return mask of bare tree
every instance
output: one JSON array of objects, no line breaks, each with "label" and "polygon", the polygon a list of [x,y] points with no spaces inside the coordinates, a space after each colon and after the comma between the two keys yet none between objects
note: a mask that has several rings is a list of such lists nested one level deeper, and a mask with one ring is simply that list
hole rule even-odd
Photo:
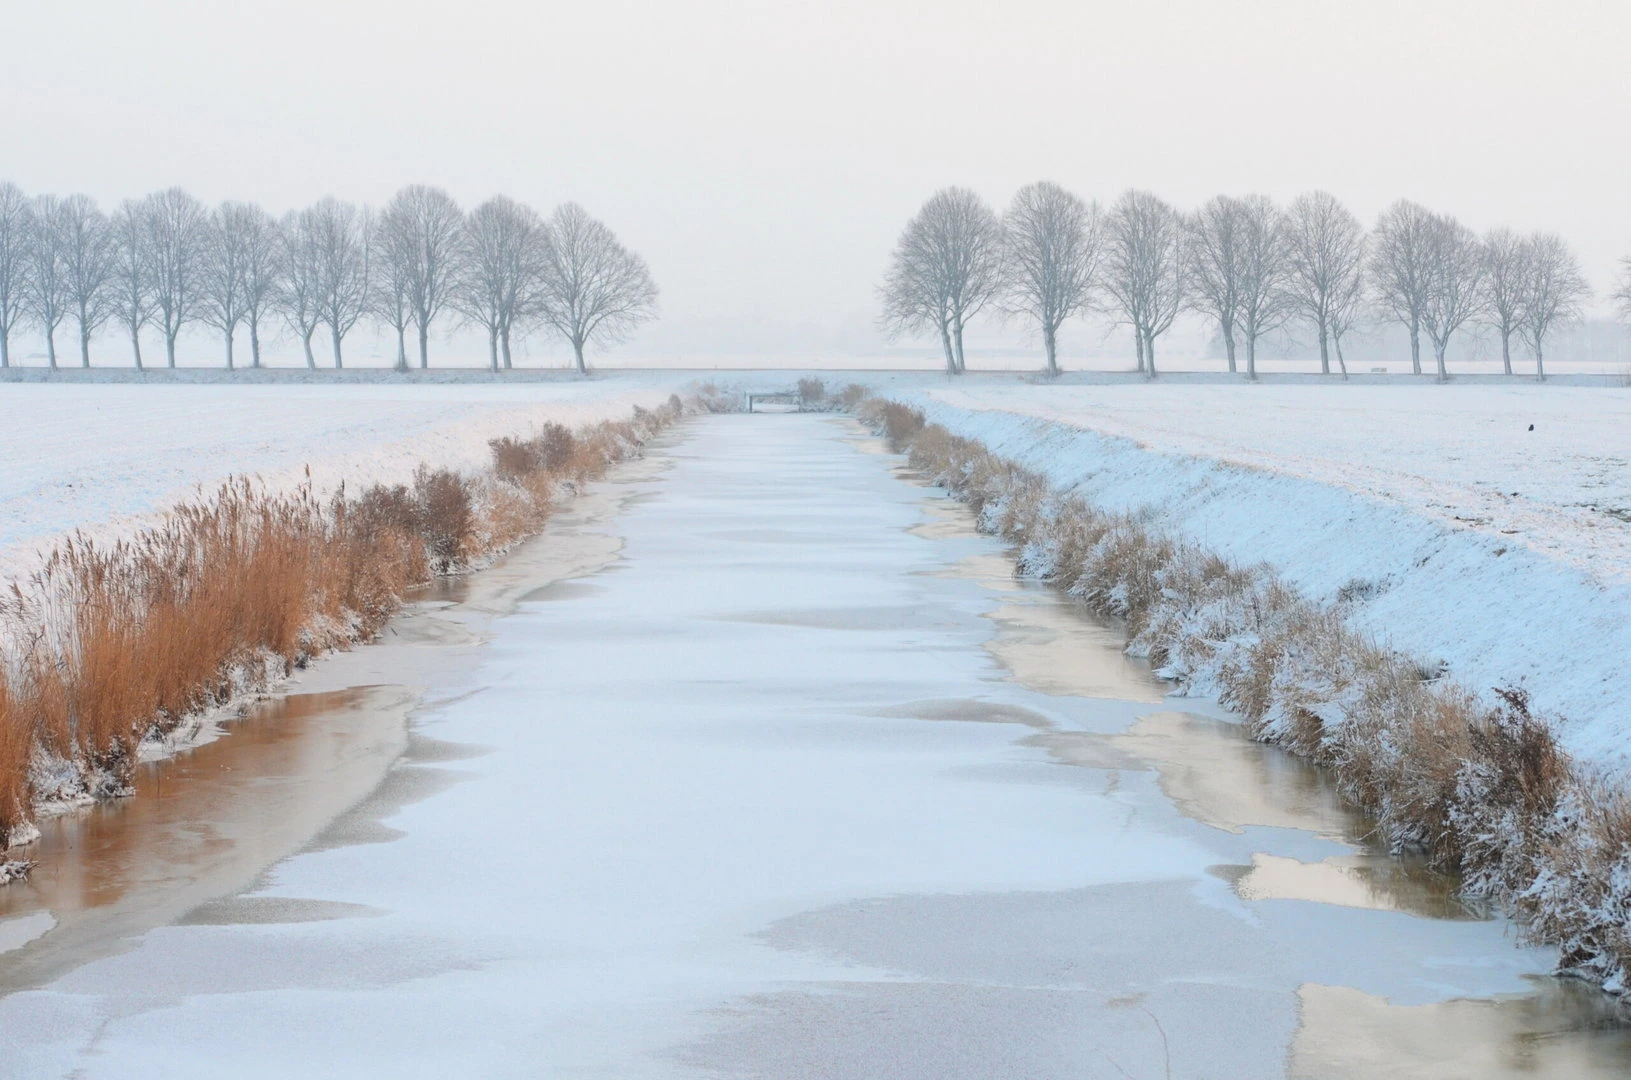
[{"label": "bare tree", "polygon": [[[1334,323],[1340,310],[1346,332],[1359,308],[1366,248],[1361,224],[1334,196],[1319,190],[1296,197],[1287,211],[1287,293],[1297,312],[1314,327],[1319,345],[1322,374],[1330,374],[1330,344],[1337,331]],[[1338,361],[1346,377],[1346,367],[1338,348]]]},{"label": "bare tree", "polygon": [[1500,339],[1504,374],[1513,375],[1510,346],[1512,337],[1519,332],[1523,321],[1523,303],[1527,290],[1528,270],[1526,264],[1530,251],[1528,243],[1509,229],[1502,228],[1489,231],[1483,241],[1485,268],[1483,282],[1484,300],[1481,313],[1483,320],[1495,329]]},{"label": "bare tree", "polygon": [[1365,256],[1364,244],[1362,238],[1349,272],[1337,278],[1326,299],[1325,322],[1343,379],[1349,375],[1341,345],[1344,339],[1366,316],[1366,283],[1362,272]]},{"label": "bare tree", "polygon": [[382,249],[382,257],[404,262],[384,272],[387,282],[399,275],[407,283],[408,299],[417,329],[421,369],[428,367],[428,337],[433,322],[452,301],[458,287],[463,239],[463,216],[455,201],[443,190],[422,185],[411,185],[394,196],[383,212],[384,229],[395,237]]},{"label": "bare tree", "polygon": [[1431,288],[1431,270],[1429,265],[1428,240],[1433,215],[1423,207],[1401,199],[1382,214],[1373,233],[1370,255],[1370,280],[1380,306],[1409,329],[1413,374],[1421,374],[1420,334]]},{"label": "bare tree", "polygon": [[110,232],[114,264],[113,277],[109,288],[114,314],[129,334],[136,369],[143,369],[140,336],[141,328],[149,323],[153,314],[152,281],[148,255],[148,233],[145,222],[146,204],[126,199],[111,217]]},{"label": "bare tree", "polygon": [[908,222],[892,253],[889,267],[879,291],[882,304],[881,327],[891,341],[900,336],[933,330],[938,334],[948,374],[957,374],[957,356],[952,344],[949,290],[942,260],[937,259],[925,214],[921,211]]},{"label": "bare tree", "polygon": [[943,189],[930,197],[909,224],[899,240],[884,285],[884,326],[892,332],[933,328],[939,330],[950,373],[965,371],[964,333],[971,320],[1000,294],[1004,284],[1003,229],[994,212],[972,191],[955,187]]},{"label": "bare tree", "polygon": [[0,186],[0,368],[10,367],[10,338],[26,311],[27,280],[32,223],[29,200],[22,190],[10,182],[2,182]]},{"label": "bare tree", "polygon": [[54,334],[68,313],[70,302],[64,245],[64,201],[53,195],[37,195],[31,202],[32,223],[27,274],[25,278],[27,309],[45,335],[49,366],[54,369],[58,367]]},{"label": "bare tree", "polygon": [[1255,357],[1256,346],[1261,336],[1283,325],[1293,310],[1288,290],[1287,227],[1280,211],[1266,195],[1249,195],[1239,200],[1240,211],[1238,313],[1247,348],[1247,374],[1250,379],[1256,379]]},{"label": "bare tree", "polygon": [[343,367],[342,344],[345,336],[368,309],[371,263],[370,241],[374,230],[370,212],[355,205],[326,197],[311,208],[314,240],[316,247],[316,303],[320,318],[330,331],[335,368]]},{"label": "bare tree", "polygon": [[1564,240],[1555,234],[1535,233],[1523,241],[1526,252],[1523,262],[1525,270],[1524,294],[1520,306],[1522,313],[1521,331],[1535,356],[1537,379],[1545,380],[1543,344],[1553,330],[1579,318],[1591,291],[1575,255]]},{"label": "bare tree", "polygon": [[373,287],[371,291],[371,311],[374,317],[394,330],[397,344],[396,371],[407,371],[406,330],[414,322],[413,291],[414,240],[405,217],[397,217],[383,211],[375,220]]},{"label": "bare tree", "polygon": [[1611,297],[1621,318],[1627,321],[1631,321],[1631,256],[1621,259],[1621,270]]},{"label": "bare tree", "polygon": [[1021,189],[1014,198],[1002,222],[1007,256],[1007,286],[1004,303],[1009,312],[1032,318],[1041,329],[1048,375],[1058,375],[1057,334],[1064,321],[1087,310],[1102,254],[1102,227],[1099,207],[1050,182],[1039,182]]},{"label": "bare tree", "polygon": [[1182,304],[1186,253],[1180,216],[1174,208],[1150,192],[1136,190],[1125,193],[1112,208],[1107,219],[1106,238],[1105,287],[1135,332],[1139,369],[1155,377],[1155,340],[1170,328]]},{"label": "bare tree", "polygon": [[154,311],[165,338],[167,366],[174,368],[176,340],[184,326],[197,318],[207,249],[207,212],[200,202],[180,188],[173,187],[146,197],[142,216],[146,232],[147,263]]},{"label": "bare tree", "polygon": [[539,309],[541,318],[572,344],[578,373],[587,373],[583,349],[592,342],[609,343],[621,339],[641,323],[654,317],[657,290],[644,260],[624,247],[610,230],[573,202],[560,206],[550,218]]},{"label": "bare tree", "polygon": [[319,237],[320,227],[317,207],[308,208],[287,213],[280,222],[279,235],[282,251],[280,262],[282,271],[275,302],[288,324],[301,339],[308,368],[316,369],[311,340],[317,326],[322,320],[319,298],[323,271]]},{"label": "bare tree", "polygon": [[1483,281],[1486,264],[1482,245],[1470,229],[1449,215],[1432,215],[1427,229],[1425,249],[1428,269],[1428,288],[1420,319],[1433,344],[1438,379],[1448,379],[1445,359],[1448,343],[1455,332],[1481,313],[1484,300]]},{"label": "bare tree", "polygon": [[1241,200],[1228,196],[1217,196],[1184,219],[1187,248],[1185,293],[1188,306],[1217,323],[1225,344],[1228,372],[1238,372],[1235,331],[1240,307],[1242,223],[1244,208]]},{"label": "bare tree", "polygon": [[63,199],[58,219],[59,243],[61,248],[69,308],[77,323],[80,355],[83,368],[90,366],[89,344],[92,337],[114,313],[116,298],[113,293],[117,268],[117,255],[109,221],[88,195],[76,194]]},{"label": "bare tree", "polygon": [[247,210],[251,209],[243,203],[224,203],[208,216],[203,233],[203,256],[200,262],[199,287],[199,311],[201,320],[223,333],[227,370],[234,369],[235,332],[246,316],[247,296],[246,268],[248,260]]},{"label": "bare tree", "polygon": [[285,251],[277,220],[256,204],[233,203],[233,221],[240,238],[242,258],[243,320],[249,330],[252,368],[261,368],[261,328],[275,307],[283,276],[283,259]]},{"label": "bare tree", "polygon": [[473,209],[465,219],[465,252],[462,258],[465,271],[455,303],[459,310],[488,333],[490,369],[499,371],[501,349],[503,369],[512,367],[510,336],[521,320],[536,312],[548,251],[548,234],[541,219],[532,209],[505,196],[496,196]]}]

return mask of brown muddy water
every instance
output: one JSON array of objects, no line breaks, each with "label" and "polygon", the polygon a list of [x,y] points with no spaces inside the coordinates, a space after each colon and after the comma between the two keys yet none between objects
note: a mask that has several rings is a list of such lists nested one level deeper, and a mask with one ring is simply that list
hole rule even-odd
[{"label": "brown muddy water", "polygon": [[1522,948],[1510,926],[1458,898],[1455,881],[1377,849],[1358,816],[1317,769],[1250,739],[1212,704],[1180,698],[1122,649],[1123,631],[1042,585],[1014,579],[1012,559],[952,503],[847,420],[795,417],[719,417],[687,427],[558,515],[544,536],[488,571],[437,584],[394,622],[380,643],[323,661],[212,740],[140,769],[138,796],[46,821],[30,883],[0,890],[0,1050],[27,1075],[509,1075],[856,1080],[1124,1077],[1603,1077],[1631,1075],[1631,1037],[1604,995],[1545,975],[1546,953]]}]

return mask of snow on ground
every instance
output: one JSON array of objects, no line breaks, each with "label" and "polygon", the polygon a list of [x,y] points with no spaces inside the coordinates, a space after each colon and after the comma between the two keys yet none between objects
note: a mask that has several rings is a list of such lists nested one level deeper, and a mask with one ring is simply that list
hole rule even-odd
[{"label": "snow on ground", "polygon": [[277,490],[303,483],[308,466],[316,489],[408,481],[418,463],[467,469],[487,462],[489,438],[526,433],[551,420],[571,426],[625,416],[634,405],[656,405],[691,378],[656,376],[551,383],[442,385],[240,385],[0,384],[0,560],[0,582],[34,570],[45,548],[76,528],[98,539],[111,538],[229,476],[253,474]]},{"label": "snow on ground", "polygon": [[1241,562],[1267,561],[1312,596],[1334,600],[1346,588],[1356,622],[1407,651],[1447,664],[1452,675],[1478,689],[1522,680],[1542,708],[1562,714],[1564,741],[1576,754],[1624,768],[1631,760],[1631,523],[1631,391],[1615,388],[1458,385],[1154,385],[974,386],[893,393],[927,407],[932,419],[1025,463],[1110,509],[1152,508],[1163,525]]}]

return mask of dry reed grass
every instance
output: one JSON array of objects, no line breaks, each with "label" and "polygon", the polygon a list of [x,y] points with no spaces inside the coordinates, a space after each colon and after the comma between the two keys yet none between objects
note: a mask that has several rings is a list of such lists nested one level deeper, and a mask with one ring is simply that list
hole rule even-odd
[{"label": "dry reed grass", "polygon": [[676,395],[656,410],[635,409],[631,419],[594,425],[576,433],[551,423],[530,438],[494,440],[492,468],[475,476],[421,466],[411,486],[373,486],[353,498],[342,489],[325,503],[305,487],[293,493],[271,493],[241,479],[169,513],[160,525],[108,548],[76,536],[66,541],[28,581],[14,585],[0,614],[0,848],[29,833],[30,815],[41,800],[71,800],[126,794],[141,740],[173,729],[189,715],[266,685],[320,652],[370,639],[399,607],[404,590],[436,573],[456,572],[542,529],[555,494],[598,477],[688,410]]},{"label": "dry reed grass", "polygon": [[1251,734],[1330,768],[1344,794],[1375,818],[1377,832],[1396,850],[1421,849],[1437,867],[1461,875],[1464,890],[1506,905],[1536,939],[1561,945],[1563,968],[1593,978],[1615,993],[1631,989],[1631,797],[1570,761],[1521,689],[1496,689],[1492,703],[1348,627],[1339,608],[1322,606],[1303,598],[1265,566],[1240,566],[1158,531],[1146,520],[1099,511],[1078,496],[1052,492],[1042,477],[990,454],[980,443],[954,435],[901,404],[870,397],[858,402],[857,413],[923,472],[975,509],[982,527],[1018,545],[1021,571],[1046,579],[1102,613],[1126,620],[1132,653],[1148,656],[1161,674],[1210,691],[1242,715]]}]

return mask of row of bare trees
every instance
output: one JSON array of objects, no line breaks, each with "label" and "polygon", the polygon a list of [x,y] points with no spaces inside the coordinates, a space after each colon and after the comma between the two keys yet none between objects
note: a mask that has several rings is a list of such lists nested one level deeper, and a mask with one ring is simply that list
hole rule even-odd
[{"label": "row of bare trees", "polygon": [[585,348],[614,342],[654,315],[657,290],[644,261],[621,244],[610,229],[570,202],[546,220],[518,201],[497,195],[466,213],[444,190],[418,185],[405,187],[380,211],[329,197],[277,219],[255,204],[227,201],[212,210],[178,187],[124,202],[109,216],[87,195],[29,197],[13,184],[0,182],[0,367],[9,366],[13,333],[26,324],[43,332],[50,366],[58,365],[56,336],[65,322],[73,325],[82,366],[90,367],[92,338],[112,324],[127,334],[136,367],[142,368],[142,331],[151,326],[164,338],[167,366],[175,367],[177,338],[188,325],[203,324],[221,335],[227,368],[234,367],[236,337],[247,330],[251,366],[261,367],[263,336],[282,323],[300,339],[308,366],[317,367],[312,338],[326,328],[335,367],[342,366],[345,337],[363,320],[372,320],[395,332],[399,370],[409,366],[408,335],[413,330],[419,367],[428,368],[432,329],[457,321],[486,331],[491,368],[511,368],[513,341],[537,329],[552,332],[572,346],[578,371],[585,371]]},{"label": "row of bare trees", "polygon": [[[1001,217],[969,189],[948,188],[934,194],[910,221],[896,245],[881,289],[883,329],[891,335],[933,333],[941,341],[948,372],[964,371],[964,334],[969,321],[982,310],[1024,319],[1040,332],[1048,373],[1058,373],[1057,335],[1065,320],[1091,312],[1107,313],[1133,331],[1138,369],[1154,376],[1156,343],[1184,310],[1202,315],[1218,327],[1231,373],[1238,370],[1238,351],[1244,346],[1246,375],[1256,378],[1258,345],[1265,335],[1294,323],[1307,328],[1318,343],[1322,373],[1331,373],[1333,350],[1339,371],[1347,376],[1342,341],[1363,320],[1377,316],[1399,322],[1409,333],[1413,372],[1422,373],[1422,335],[1431,346],[1439,378],[1447,377],[1446,358],[1453,336],[1473,322],[1490,325],[1499,335],[1505,372],[1511,375],[1513,339],[1525,342],[1543,379],[1545,345],[1561,325],[1579,317],[1591,293],[1572,249],[1557,235],[1497,229],[1480,238],[1456,219],[1402,199],[1387,209],[1369,233],[1338,200],[1323,191],[1304,194],[1283,208],[1264,195],[1220,196],[1187,214],[1147,191],[1127,191],[1106,211],[1055,184],[1044,182],[1022,188]],[[1631,320],[1631,263],[1614,297]]]}]

